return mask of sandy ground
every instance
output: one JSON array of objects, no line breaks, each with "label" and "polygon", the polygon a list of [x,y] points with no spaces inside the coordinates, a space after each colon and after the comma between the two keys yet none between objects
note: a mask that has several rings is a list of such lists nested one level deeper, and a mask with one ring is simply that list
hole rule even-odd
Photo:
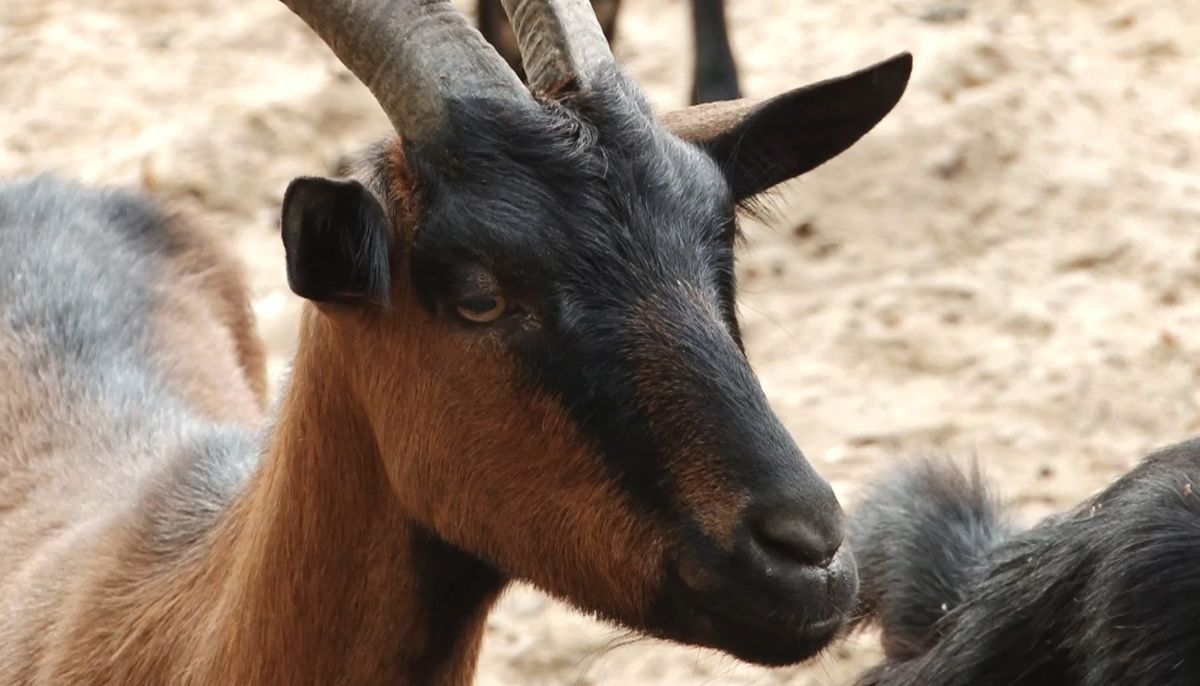
[{"label": "sandy ground", "polygon": [[[755,97],[852,69],[906,48],[917,55],[913,85],[899,109],[853,151],[778,193],[770,222],[752,224],[740,267],[746,339],[771,400],[812,461],[848,502],[863,482],[903,455],[933,452],[978,457],[1023,515],[1032,518],[1073,503],[1125,469],[1147,449],[1194,434],[1200,421],[1200,187],[1200,0],[877,0],[730,0],[729,14],[746,90]],[[230,235],[251,269],[255,301],[276,373],[287,365],[299,305],[286,289],[275,223],[282,190],[292,176],[327,172],[338,155],[370,142],[388,129],[372,100],[298,22],[272,0],[3,0],[0,4],[0,177],[53,169],[87,180],[142,185]],[[841,684],[874,656],[872,636],[856,638],[809,667],[768,672],[710,653],[624,637],[525,588],[511,591],[491,620],[480,672],[481,684]],[[690,57],[684,0],[627,0],[617,53],[661,109],[682,103]]]}]

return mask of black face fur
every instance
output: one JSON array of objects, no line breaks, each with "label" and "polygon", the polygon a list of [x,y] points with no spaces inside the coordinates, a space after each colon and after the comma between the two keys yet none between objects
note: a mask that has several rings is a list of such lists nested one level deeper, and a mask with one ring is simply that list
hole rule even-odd
[{"label": "black face fur", "polygon": [[[737,203],[789,176],[763,183],[763,146],[784,140],[776,129],[750,119],[741,131],[728,131],[707,150],[679,139],[651,119],[635,88],[615,71],[597,92],[561,98],[538,109],[516,111],[498,102],[457,102],[442,140],[404,150],[420,208],[415,229],[393,229],[392,258],[405,263],[411,288],[428,312],[504,346],[530,392],[558,399],[619,488],[645,517],[657,521],[671,538],[664,584],[642,628],[671,639],[716,647],[757,663],[785,664],[809,657],[828,643],[841,627],[858,585],[853,558],[841,548],[841,510],[828,485],[811,469],[768,405],[743,352],[735,309],[734,251]],[[374,226],[380,205],[394,205],[387,162],[381,156],[371,164],[373,198],[359,184],[288,193],[294,212],[284,209],[284,231],[305,234],[303,217],[321,216],[316,207],[333,208],[352,239],[343,250],[324,241],[324,264],[310,271],[321,276],[341,267],[356,274],[330,291],[328,301],[346,302],[346,284],[361,286],[359,297],[369,300],[379,261],[361,258],[366,244],[378,246]],[[764,536],[762,525],[782,512],[801,533]],[[504,314],[486,323],[473,322],[460,313],[503,302]],[[714,531],[712,510],[722,503],[730,531]],[[855,139],[891,108],[883,99]],[[357,198],[372,208],[345,208],[330,199]],[[687,485],[696,473],[707,476],[708,493]],[[736,150],[742,144],[754,152],[740,168]],[[794,176],[804,164],[779,167]],[[320,198],[304,208],[298,197]],[[301,295],[322,301],[310,288]]]},{"label": "black face fur", "polygon": [[[412,246],[412,279],[430,309],[453,319],[456,302],[475,296],[480,273],[510,300],[511,313],[493,325],[520,361],[526,383],[559,397],[607,458],[614,477],[649,512],[667,513],[676,509],[661,486],[668,480],[655,448],[648,444],[647,418],[635,397],[632,361],[656,342],[630,322],[649,300],[662,305],[664,324],[678,330],[680,348],[690,348],[715,378],[695,381],[698,396],[706,389],[720,394],[732,384],[719,360],[744,366],[734,308],[733,245],[737,229],[731,197],[721,173],[708,157],[625,108],[609,108],[603,94],[542,112],[537,119],[476,105],[464,107],[444,157],[417,171],[427,182],[424,199],[425,219]],[[683,297],[681,285],[695,291],[695,297],[720,315],[719,323],[704,315],[698,302]],[[680,370],[681,385],[693,376]]]},{"label": "black face fur", "polygon": [[[755,547],[744,524],[736,533],[733,551],[722,550],[697,521],[694,503],[677,487],[680,455],[699,450],[729,480],[725,488],[748,493],[752,502],[796,500],[828,538],[839,538],[840,511],[826,484],[811,470],[768,406],[742,351],[734,306],[733,244],[737,233],[734,200],[725,176],[707,155],[649,122],[617,82],[609,90],[540,112],[537,118],[474,104],[462,107],[445,147],[416,171],[426,183],[421,204],[426,216],[412,245],[412,276],[429,309],[454,318],[456,303],[475,297],[479,282],[495,283],[512,307],[507,318],[492,324],[519,361],[527,384],[560,400],[605,460],[611,476],[648,516],[657,518],[682,541],[680,555],[728,580],[699,593],[677,580],[668,584],[655,612],[671,637],[729,645],[724,637],[693,635],[688,627],[724,626],[727,620],[690,615],[696,606],[748,617],[775,615],[795,627],[832,618],[847,610],[855,586],[853,565],[847,557],[829,576],[831,592],[816,603],[802,598],[807,583],[761,579],[745,592],[734,579],[758,576]],[[738,651],[756,661],[791,661],[810,649],[759,643]],[[742,636],[766,633],[739,626]]]}]

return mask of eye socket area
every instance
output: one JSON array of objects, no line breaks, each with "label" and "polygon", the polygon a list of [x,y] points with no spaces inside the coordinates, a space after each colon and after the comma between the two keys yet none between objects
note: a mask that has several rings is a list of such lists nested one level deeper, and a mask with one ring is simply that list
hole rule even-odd
[{"label": "eye socket area", "polygon": [[425,288],[438,316],[468,328],[503,327],[507,332],[519,323],[528,325],[531,313],[530,302],[524,295],[528,289],[519,281],[501,276],[493,265],[486,265],[472,259],[433,262],[433,268],[420,272],[428,278],[417,286]]},{"label": "eye socket area", "polygon": [[496,293],[479,294],[464,298],[455,303],[454,308],[459,317],[469,322],[477,324],[485,324],[495,322],[509,313],[509,305],[507,300],[503,295]]}]

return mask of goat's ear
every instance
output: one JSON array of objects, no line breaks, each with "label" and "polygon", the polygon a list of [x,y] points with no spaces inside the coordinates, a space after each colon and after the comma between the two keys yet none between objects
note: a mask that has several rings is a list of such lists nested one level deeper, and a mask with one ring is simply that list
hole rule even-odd
[{"label": "goat's ear", "polygon": [[302,177],[290,182],[283,200],[281,226],[286,256],[289,285],[297,295],[319,303],[371,303],[387,306],[390,286],[389,255],[389,225],[385,212],[373,195],[358,182]]},{"label": "goat's ear", "polygon": [[906,88],[912,68],[912,55],[904,53],[853,74],[799,88],[764,101],[741,100],[700,105],[667,114],[663,118],[664,125],[675,134],[704,148],[721,167],[726,176],[735,200],[742,201],[816,167],[841,153],[868,132],[896,105]]}]

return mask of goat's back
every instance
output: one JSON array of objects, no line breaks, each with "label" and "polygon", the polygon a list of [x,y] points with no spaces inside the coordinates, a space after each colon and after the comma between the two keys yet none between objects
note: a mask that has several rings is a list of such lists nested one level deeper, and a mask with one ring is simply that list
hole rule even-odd
[{"label": "goat's back", "polygon": [[[248,471],[245,464],[224,464],[210,455],[221,452],[222,434],[237,443],[260,418],[265,391],[263,359],[239,270],[211,238],[163,214],[149,201],[120,191],[90,189],[49,176],[0,185],[0,675],[7,684],[36,682],[29,670],[62,619],[61,606],[87,567],[113,562],[119,552],[107,550],[140,500],[198,460],[212,460],[192,471],[220,484],[184,484],[198,493],[226,491]],[[180,520],[165,527],[191,525]]]}]

